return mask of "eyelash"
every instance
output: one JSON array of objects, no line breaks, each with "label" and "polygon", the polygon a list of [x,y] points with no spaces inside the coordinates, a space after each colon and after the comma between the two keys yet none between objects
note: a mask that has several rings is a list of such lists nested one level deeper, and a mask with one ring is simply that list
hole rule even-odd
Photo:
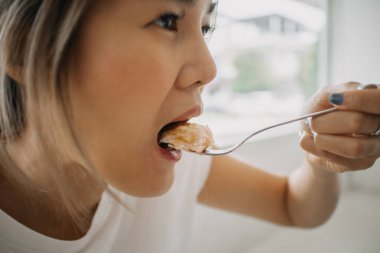
[{"label": "eyelash", "polygon": [[[174,32],[178,31],[178,29],[177,22],[181,20],[183,17],[183,15],[180,15],[172,13],[166,13],[155,19],[153,23],[164,29]],[[215,29],[215,27],[211,25],[206,25],[201,27],[201,30],[204,37],[209,36],[210,36]]]}]

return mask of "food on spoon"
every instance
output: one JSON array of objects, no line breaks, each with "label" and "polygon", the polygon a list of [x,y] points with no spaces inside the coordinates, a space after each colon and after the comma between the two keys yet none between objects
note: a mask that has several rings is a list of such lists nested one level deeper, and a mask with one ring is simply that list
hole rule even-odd
[{"label": "food on spoon", "polygon": [[181,149],[195,152],[200,153],[202,152],[213,144],[213,139],[211,130],[206,126],[204,126],[192,123],[181,123],[169,127],[162,132],[159,141],[160,145],[165,144],[170,148]]}]

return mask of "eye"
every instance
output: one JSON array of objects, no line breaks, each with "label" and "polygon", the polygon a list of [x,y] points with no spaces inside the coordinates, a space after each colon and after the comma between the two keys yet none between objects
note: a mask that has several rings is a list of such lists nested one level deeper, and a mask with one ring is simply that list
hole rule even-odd
[{"label": "eye", "polygon": [[201,31],[202,29],[202,34],[205,36],[212,34],[213,30],[214,32],[215,27],[210,25],[205,25],[207,26],[202,26]]},{"label": "eye", "polygon": [[204,37],[206,38],[210,38],[215,29],[215,27],[211,25],[205,25],[207,26],[202,26],[201,30]]},{"label": "eye", "polygon": [[175,14],[171,13],[167,13],[162,15],[158,18],[153,21],[153,23],[164,29],[171,31],[177,31],[178,29],[177,24],[181,17],[180,15]]}]

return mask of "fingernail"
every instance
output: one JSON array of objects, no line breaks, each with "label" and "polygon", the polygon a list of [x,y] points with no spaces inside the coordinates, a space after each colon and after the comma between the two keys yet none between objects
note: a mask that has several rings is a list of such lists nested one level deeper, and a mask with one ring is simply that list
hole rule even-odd
[{"label": "fingernail", "polygon": [[343,94],[339,93],[332,93],[329,97],[329,101],[331,104],[338,105],[342,105],[344,100],[344,98]]}]

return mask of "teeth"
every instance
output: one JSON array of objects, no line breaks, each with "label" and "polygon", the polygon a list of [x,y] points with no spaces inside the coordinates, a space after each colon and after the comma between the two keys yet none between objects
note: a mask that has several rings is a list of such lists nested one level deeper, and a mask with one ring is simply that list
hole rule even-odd
[{"label": "teeth", "polygon": [[173,145],[168,143],[160,142],[159,144],[162,148],[167,149],[175,149]]}]

